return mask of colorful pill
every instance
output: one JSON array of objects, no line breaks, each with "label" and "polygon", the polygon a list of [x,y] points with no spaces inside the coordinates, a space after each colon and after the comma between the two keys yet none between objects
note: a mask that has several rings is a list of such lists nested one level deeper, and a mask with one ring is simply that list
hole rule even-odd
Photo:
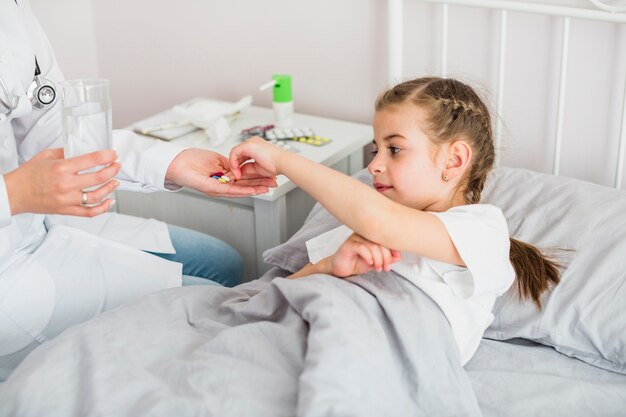
[{"label": "colorful pill", "polygon": [[219,178],[225,180],[227,182],[231,181],[230,180],[230,178],[225,175],[223,175]]},{"label": "colorful pill", "polygon": [[219,176],[215,175],[213,175],[212,178],[219,180],[221,178]]},{"label": "colorful pill", "polygon": [[224,178],[220,177],[219,179],[218,177],[218,181],[219,181],[223,183],[227,183],[228,181],[227,182]]}]

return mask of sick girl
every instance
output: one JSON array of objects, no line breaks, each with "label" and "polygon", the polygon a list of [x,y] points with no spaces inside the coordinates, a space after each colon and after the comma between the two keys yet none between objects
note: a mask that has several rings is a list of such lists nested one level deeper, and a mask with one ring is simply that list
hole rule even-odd
[{"label": "sick girl", "polygon": [[479,203],[487,175],[493,166],[495,155],[490,115],[487,107],[472,88],[458,80],[429,77],[404,82],[383,93],[376,101],[373,125],[376,154],[368,169],[372,176],[373,188],[343,174],[272,145],[259,138],[251,139],[232,149],[230,160],[234,175],[238,178],[240,164],[251,159],[266,176],[285,175],[317,200],[344,225],[307,242],[310,263],[289,278],[297,278],[320,273],[342,278],[371,271],[392,270],[420,288],[438,304],[450,323],[464,364],[469,360],[478,347],[482,335],[493,319],[491,311],[497,296],[501,295],[515,282],[521,298],[531,300],[540,308],[540,294],[559,281],[559,272],[556,264],[547,259],[534,247],[509,237],[506,221],[499,207]]}]

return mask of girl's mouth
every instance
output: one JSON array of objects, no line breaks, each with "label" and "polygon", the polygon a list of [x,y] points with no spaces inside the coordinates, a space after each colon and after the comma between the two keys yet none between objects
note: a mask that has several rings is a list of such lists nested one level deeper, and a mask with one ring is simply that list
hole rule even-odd
[{"label": "girl's mouth", "polygon": [[393,188],[392,186],[380,183],[374,183],[374,188],[379,192],[383,193]]}]

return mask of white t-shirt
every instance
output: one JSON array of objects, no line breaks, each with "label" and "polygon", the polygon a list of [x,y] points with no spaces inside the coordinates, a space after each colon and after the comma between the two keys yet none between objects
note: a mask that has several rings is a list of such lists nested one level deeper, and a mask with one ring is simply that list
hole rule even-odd
[{"label": "white t-shirt", "polygon": [[[509,259],[510,242],[507,224],[501,210],[493,205],[483,204],[475,204],[454,207],[444,212],[431,212],[442,221],[466,266],[463,267],[434,260],[406,252],[401,253],[401,260],[393,265],[392,269],[427,293],[439,306],[446,316],[451,326],[461,354],[462,364],[466,364],[476,351],[485,330],[493,320],[492,310],[496,297],[504,293],[511,286],[516,276]],[[341,226],[306,242],[310,262],[314,264],[336,252],[353,232],[347,226]]]}]

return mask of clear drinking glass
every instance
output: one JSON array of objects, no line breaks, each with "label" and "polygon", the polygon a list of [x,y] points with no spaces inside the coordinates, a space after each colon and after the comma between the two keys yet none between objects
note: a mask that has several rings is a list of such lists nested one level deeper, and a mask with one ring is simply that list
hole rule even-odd
[{"label": "clear drinking glass", "polygon": [[[112,114],[109,90],[109,81],[105,79],[76,79],[74,80],[67,80],[60,83],[61,90],[64,139],[64,158],[69,158],[96,151],[112,149]],[[80,172],[85,173],[97,171],[106,166],[102,165]],[[86,192],[98,189],[100,185],[83,189]],[[111,195],[107,195],[105,199],[113,197]],[[93,206],[99,203],[94,203],[87,206]]]},{"label": "clear drinking glass", "polygon": [[[65,157],[68,158],[96,151],[110,149],[112,148],[112,114],[109,90],[109,81],[105,79],[76,79],[61,82],[62,110],[65,141],[64,146]],[[97,167],[88,171],[96,171],[103,167]]]}]

